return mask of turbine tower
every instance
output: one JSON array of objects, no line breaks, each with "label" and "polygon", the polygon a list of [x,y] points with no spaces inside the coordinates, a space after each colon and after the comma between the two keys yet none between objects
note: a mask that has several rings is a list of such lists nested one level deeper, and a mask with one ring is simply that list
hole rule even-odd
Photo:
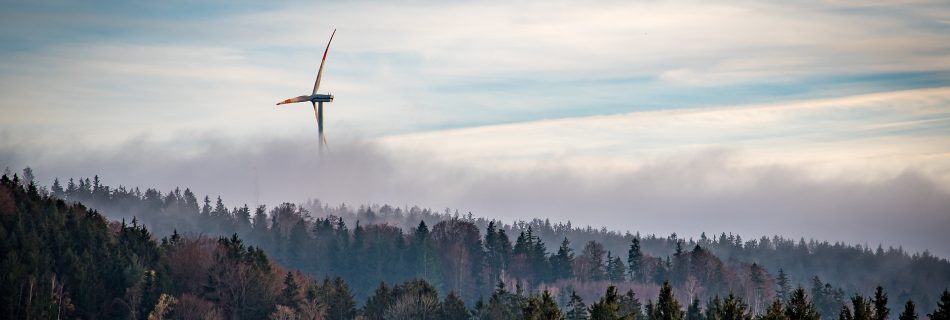
[{"label": "turbine tower", "polygon": [[321,150],[326,146],[326,140],[323,133],[323,102],[332,102],[334,98],[332,94],[318,94],[318,89],[319,89],[326,59],[329,48],[336,31],[335,28],[329,40],[319,67],[318,72],[311,95],[305,95],[287,99],[277,103],[279,105],[291,103],[304,102],[308,101],[312,103],[314,110],[318,127],[318,139],[320,140]]}]

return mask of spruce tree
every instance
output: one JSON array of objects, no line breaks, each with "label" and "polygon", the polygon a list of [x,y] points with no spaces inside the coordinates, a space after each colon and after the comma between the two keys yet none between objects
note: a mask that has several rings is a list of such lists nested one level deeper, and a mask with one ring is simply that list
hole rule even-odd
[{"label": "spruce tree", "polygon": [[509,241],[503,230],[497,230],[496,226],[494,221],[490,221],[484,239],[484,243],[486,251],[486,261],[488,269],[489,281],[495,281],[500,280],[501,274],[507,267],[511,252],[511,246]]},{"label": "spruce tree", "polygon": [[671,282],[677,285],[680,285],[686,281],[689,271],[689,256],[685,252],[683,246],[684,241],[680,240],[676,242],[675,251],[674,253],[669,276]]},{"label": "spruce tree", "polygon": [[394,298],[389,288],[384,282],[380,282],[373,295],[368,298],[363,310],[363,314],[367,319],[376,320],[381,320],[384,316],[385,310],[391,306],[394,301]]},{"label": "spruce tree", "polygon": [[852,303],[853,319],[856,320],[874,320],[873,316],[874,316],[871,305],[870,301],[864,297],[860,295],[856,294],[851,299]]},{"label": "spruce tree", "polygon": [[605,258],[605,251],[602,244],[592,240],[587,242],[583,250],[583,255],[589,264],[588,269],[583,271],[579,270],[577,272],[582,272],[586,271],[586,274],[578,275],[584,279],[596,281],[604,280],[605,278],[606,263]]},{"label": "spruce tree", "polygon": [[562,317],[559,309],[553,298],[546,289],[541,295],[534,295],[530,296],[522,310],[522,320],[537,320],[560,319]]},{"label": "spruce tree", "polygon": [[788,300],[790,292],[791,292],[790,281],[787,275],[782,268],[779,268],[778,275],[776,279],[776,296],[781,303],[786,303]]},{"label": "spruce tree", "polygon": [[65,195],[64,190],[59,181],[58,178],[55,178],[50,190],[51,190],[53,196],[60,198],[63,198]]},{"label": "spruce tree", "polygon": [[899,315],[899,320],[918,320],[918,315],[915,309],[915,304],[910,300],[909,299],[905,305],[904,311]]},{"label": "spruce tree", "polygon": [[643,319],[644,317],[642,313],[642,305],[640,301],[636,296],[635,292],[630,288],[625,295],[621,296],[621,300],[620,313],[621,318],[630,320],[639,319]]},{"label": "spruce tree", "polygon": [[506,288],[504,282],[499,281],[487,304],[482,308],[480,316],[483,319],[512,319],[523,312],[521,301],[509,292]]},{"label": "spruce tree", "polygon": [[680,305],[673,294],[671,286],[668,282],[664,282],[659,295],[655,309],[655,315],[651,318],[654,320],[683,320],[683,312]]},{"label": "spruce tree", "polygon": [[890,310],[887,306],[888,300],[887,294],[886,294],[881,286],[877,286],[873,300],[874,313],[873,318],[875,320],[888,320]]},{"label": "spruce tree", "polygon": [[722,302],[718,295],[711,298],[707,303],[703,315],[704,315],[704,319],[709,320],[722,320],[718,317],[720,317],[722,306]]},{"label": "spruce tree", "polygon": [[542,320],[540,298],[535,295],[531,295],[527,300],[525,304],[522,308],[521,320]]},{"label": "spruce tree", "polygon": [[842,305],[840,310],[838,319],[841,320],[853,320],[853,316],[850,310],[846,305]]},{"label": "spruce tree", "polygon": [[343,320],[352,319],[356,313],[354,300],[348,285],[340,278],[335,278],[331,283],[329,279],[324,279],[324,290],[326,290],[326,297],[327,309],[326,311],[327,319],[338,320]]},{"label": "spruce tree", "polygon": [[448,294],[445,299],[440,308],[440,319],[444,320],[465,319],[469,319],[470,314],[464,303],[460,298],[457,293],[453,291]]},{"label": "spruce tree", "polygon": [[760,320],[791,320],[783,311],[783,307],[782,303],[779,299],[775,299],[769,306],[766,310],[764,314],[757,319]]},{"label": "spruce tree", "polygon": [[615,320],[620,319],[620,299],[616,286],[610,285],[607,289],[605,295],[598,301],[591,305],[590,312],[590,320]]},{"label": "spruce tree", "polygon": [[420,221],[419,225],[415,229],[414,236],[411,245],[414,257],[410,257],[415,261],[411,261],[410,265],[414,266],[415,276],[426,281],[438,290],[442,288],[441,275],[437,252],[433,241],[431,238],[431,233],[424,221]]},{"label": "spruce tree", "polygon": [[608,252],[607,265],[607,280],[614,282],[620,282],[624,281],[625,277],[626,269],[620,257],[616,257],[612,256],[610,252]]},{"label": "spruce tree", "polygon": [[542,319],[561,319],[562,315],[558,305],[557,304],[554,299],[548,291],[544,290],[541,296],[541,311]]},{"label": "spruce tree", "polygon": [[567,311],[565,314],[565,319],[570,320],[585,320],[589,318],[587,307],[580,296],[576,292],[572,290],[570,295],[570,299],[567,305]]},{"label": "spruce tree", "polygon": [[704,319],[698,298],[694,298],[688,307],[685,316],[685,320],[704,320]]},{"label": "spruce tree", "polygon": [[805,290],[801,287],[799,287],[793,291],[785,307],[785,313],[788,318],[795,320],[820,320],[821,316],[814,304],[810,301],[805,293]]},{"label": "spruce tree", "polygon": [[556,254],[551,257],[551,264],[554,280],[567,279],[571,278],[573,276],[572,267],[574,260],[573,248],[571,250],[569,241],[565,236]]},{"label": "spruce tree", "polygon": [[294,308],[298,307],[299,303],[299,287],[294,278],[292,272],[287,272],[283,283],[284,287],[281,292],[280,299],[279,303],[285,306],[289,307]]},{"label": "spruce tree", "polygon": [[627,261],[630,280],[635,281],[643,281],[642,268],[641,269],[643,255],[642,254],[640,246],[640,240],[638,235],[631,242],[630,248],[629,248]]},{"label": "spruce tree", "polygon": [[723,300],[722,305],[719,310],[719,315],[716,319],[727,320],[751,320],[752,316],[749,310],[748,305],[739,298],[734,296],[733,294],[729,294],[726,299]]},{"label": "spruce tree", "polygon": [[931,320],[950,320],[950,292],[944,290],[939,301],[936,309],[931,313],[927,315]]}]

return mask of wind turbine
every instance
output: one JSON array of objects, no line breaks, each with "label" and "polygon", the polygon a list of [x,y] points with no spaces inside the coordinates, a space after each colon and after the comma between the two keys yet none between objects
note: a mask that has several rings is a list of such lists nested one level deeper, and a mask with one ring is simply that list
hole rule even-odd
[{"label": "wind turbine", "polygon": [[332,94],[317,94],[320,85],[328,50],[336,31],[335,28],[329,40],[321,62],[313,89],[311,95],[305,95],[287,99],[277,103],[278,105],[301,102],[311,102],[314,108],[316,118],[318,126],[318,137],[323,146],[326,146],[326,140],[323,134],[323,102],[332,102],[334,98]]}]

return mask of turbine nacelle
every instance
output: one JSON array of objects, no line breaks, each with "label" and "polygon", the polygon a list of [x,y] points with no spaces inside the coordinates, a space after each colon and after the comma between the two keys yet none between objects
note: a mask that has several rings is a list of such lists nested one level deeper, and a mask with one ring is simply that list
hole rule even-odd
[{"label": "turbine nacelle", "polygon": [[311,95],[300,96],[296,97],[287,99],[277,103],[277,105],[302,102],[333,102],[333,94],[313,94]]}]

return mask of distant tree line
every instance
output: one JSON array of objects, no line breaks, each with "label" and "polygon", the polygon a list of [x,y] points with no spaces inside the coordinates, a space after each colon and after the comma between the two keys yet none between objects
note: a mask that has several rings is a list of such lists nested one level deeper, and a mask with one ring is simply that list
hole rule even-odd
[{"label": "distant tree line", "polygon": [[[743,303],[748,315],[764,315],[777,301],[784,306],[799,286],[805,286],[809,303],[826,319],[845,317],[845,308],[854,319],[863,314],[848,293],[869,292],[867,285],[892,283],[894,278],[907,280],[887,287],[897,288],[897,299],[884,300],[885,307],[897,309],[911,299],[925,310],[938,309],[936,293],[946,288],[950,274],[947,261],[925,253],[910,255],[898,249],[872,251],[867,248],[800,240],[796,242],[776,237],[744,242],[733,234],[698,240],[622,234],[536,220],[506,226],[499,222],[422,209],[379,206],[350,209],[343,205],[334,209],[315,201],[301,205],[286,203],[272,208],[226,207],[220,197],[213,201],[207,196],[201,201],[188,189],[162,193],[152,189],[110,188],[97,179],[68,180],[64,187],[57,179],[48,190],[25,180],[18,182],[26,190],[32,185],[38,195],[68,200],[67,204],[78,201],[131,220],[137,228],[155,230],[169,239],[195,239],[199,231],[214,236],[228,236],[220,241],[246,241],[281,264],[300,271],[294,279],[312,277],[328,279],[328,283],[314,282],[323,287],[338,282],[346,285],[346,292],[368,308],[381,289],[392,290],[410,285],[418,292],[424,282],[435,294],[436,301],[457,300],[476,316],[495,299],[505,300],[510,312],[545,306],[545,296],[560,308],[569,306],[572,300],[597,302],[614,291],[658,297],[665,286],[704,310],[730,299]],[[803,260],[838,259],[834,269],[851,268],[861,275],[833,279],[838,285],[823,282],[817,275],[828,275],[829,262],[794,261],[771,268],[767,265],[796,257]],[[609,250],[608,244],[619,239],[627,241],[620,250]],[[546,239],[558,239],[557,250],[548,251]],[[794,274],[786,269],[812,271],[810,278]],[[907,269],[890,275],[896,265]],[[354,304],[354,314],[367,315]],[[589,239],[581,244],[574,244],[575,239]],[[311,286],[302,279],[299,288]],[[202,283],[210,279],[183,282]],[[401,284],[391,288],[381,284]]]}]

